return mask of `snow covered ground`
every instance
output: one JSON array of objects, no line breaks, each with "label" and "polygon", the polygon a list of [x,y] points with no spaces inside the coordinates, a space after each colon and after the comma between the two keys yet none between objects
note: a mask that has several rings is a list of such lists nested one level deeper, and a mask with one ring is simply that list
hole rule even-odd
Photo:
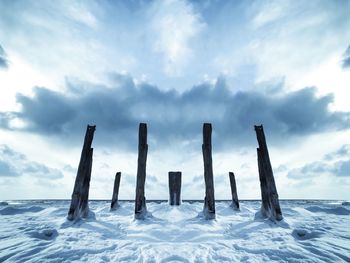
[{"label": "snow covered ground", "polygon": [[198,215],[202,209],[202,202],[184,203],[178,207],[171,207],[165,202],[148,202],[147,206],[152,215],[146,221],[135,221],[133,217],[134,203],[124,201],[118,210],[111,212],[107,201],[90,201],[90,207],[96,216],[74,224],[65,220],[70,201],[9,201],[0,203],[0,262],[134,262],[306,262],[350,262],[350,203],[339,201],[280,201],[285,220],[276,224],[265,220],[254,219],[255,213],[259,210],[260,201],[243,201],[239,212],[233,211],[229,206],[229,201],[216,202],[217,219],[213,221],[206,221]]}]

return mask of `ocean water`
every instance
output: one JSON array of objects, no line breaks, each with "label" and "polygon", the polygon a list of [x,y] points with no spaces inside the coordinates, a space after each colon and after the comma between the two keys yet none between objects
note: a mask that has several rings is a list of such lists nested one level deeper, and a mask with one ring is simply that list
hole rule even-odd
[{"label": "ocean water", "polygon": [[57,201],[35,200],[37,201],[8,201],[0,202],[0,262],[350,262],[350,203],[342,201],[316,201],[306,200],[294,201],[281,200],[281,204],[284,220],[277,223],[255,218],[255,214],[259,211],[260,201],[242,201],[240,211],[231,210],[229,201],[216,202],[216,220],[206,221],[201,215],[203,203],[198,201],[192,202],[183,202],[179,207],[170,207],[167,202],[147,202],[149,216],[144,221],[135,221],[133,217],[134,202],[120,201],[120,207],[115,211],[110,211],[108,201],[90,201],[91,217],[74,223],[67,221],[66,217],[70,202],[61,200]]}]

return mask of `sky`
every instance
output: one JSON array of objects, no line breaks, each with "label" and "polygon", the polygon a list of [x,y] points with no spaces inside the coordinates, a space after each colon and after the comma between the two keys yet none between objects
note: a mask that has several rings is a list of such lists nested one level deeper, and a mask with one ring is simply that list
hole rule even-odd
[{"label": "sky", "polygon": [[182,171],[182,199],[202,199],[204,195],[203,160],[201,148],[203,122],[210,122],[213,126],[213,164],[216,199],[230,199],[229,170],[235,173],[239,199],[260,199],[260,186],[258,174],[254,126],[263,123],[279,197],[283,199],[350,199],[350,105],[348,101],[350,93],[350,0],[282,1],[226,1],[222,0],[200,1],[169,0],[159,1],[134,0],[130,1],[48,1],[0,0],[0,199],[69,199],[72,192],[87,123],[97,125],[93,144],[94,152],[90,194],[91,199],[111,199],[114,177],[117,170],[122,172],[119,199],[134,199],[136,183],[138,124],[145,121],[148,126],[148,145],[147,174],[145,194],[147,199],[168,199],[168,171]]}]

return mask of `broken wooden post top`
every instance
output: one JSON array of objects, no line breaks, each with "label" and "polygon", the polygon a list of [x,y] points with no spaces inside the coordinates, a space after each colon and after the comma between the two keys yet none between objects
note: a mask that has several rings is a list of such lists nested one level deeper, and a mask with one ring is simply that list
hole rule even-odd
[{"label": "broken wooden post top", "polygon": [[93,135],[96,129],[96,125],[87,125],[86,134],[92,134]]},{"label": "broken wooden post top", "polygon": [[210,123],[204,123],[203,126],[203,144],[206,145],[211,145],[211,140],[212,128],[212,124]]},{"label": "broken wooden post top", "polygon": [[254,125],[254,126],[256,133],[257,139],[259,146],[259,148],[263,150],[268,156],[268,152],[266,140],[264,132],[263,125]]},{"label": "broken wooden post top", "polygon": [[147,124],[145,123],[140,123],[139,126],[139,145],[144,147],[145,145],[146,147],[147,141]]},{"label": "broken wooden post top", "polygon": [[87,149],[91,148],[91,146],[93,139],[94,133],[96,129],[96,125],[87,125],[86,133],[85,135],[83,147],[83,150],[87,150]]},{"label": "broken wooden post top", "polygon": [[204,122],[203,127],[209,127],[211,129],[212,128],[212,124],[210,123],[205,123]]}]

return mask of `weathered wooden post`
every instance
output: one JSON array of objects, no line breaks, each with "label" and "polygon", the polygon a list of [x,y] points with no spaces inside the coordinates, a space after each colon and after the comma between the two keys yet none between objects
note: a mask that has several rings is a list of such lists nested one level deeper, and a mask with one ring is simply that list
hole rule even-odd
[{"label": "weathered wooden post", "polygon": [[205,185],[206,187],[204,203],[203,214],[206,219],[215,219],[215,209],[214,186],[213,176],[212,159],[212,146],[211,141],[212,127],[211,123],[204,123],[203,128],[203,142],[202,147],[204,166],[204,171]]},{"label": "weathered wooden post", "polygon": [[177,171],[178,172],[170,172],[168,173],[169,185],[169,201],[170,205],[180,205],[181,199],[181,172]]},{"label": "weathered wooden post", "polygon": [[92,126],[88,125],[86,132],[78,170],[72,195],[71,203],[67,219],[70,220],[76,220],[82,217],[84,218],[88,216],[89,211],[88,202],[90,182],[91,176],[92,162],[93,150],[91,147],[96,126]]},{"label": "weathered wooden post", "polygon": [[119,205],[118,202],[119,186],[120,184],[121,172],[117,172],[115,176],[113,192],[111,204],[111,210],[113,210],[117,209]]},{"label": "weathered wooden post", "polygon": [[139,134],[138,155],[138,159],[137,178],[136,187],[135,210],[135,219],[144,219],[147,212],[146,205],[146,201],[144,191],[146,175],[146,165],[148,148],[147,139],[147,123],[140,123],[139,128]]},{"label": "weathered wooden post", "polygon": [[262,216],[269,218],[272,220],[277,220],[279,221],[283,219],[282,213],[279,202],[278,195],[271,164],[265,137],[263,127],[262,125],[258,126],[254,126],[259,146],[257,149],[258,164],[260,184],[261,190],[262,201],[261,212]]},{"label": "weathered wooden post", "polygon": [[229,172],[229,176],[231,189],[232,199],[232,203],[231,205],[234,209],[239,210],[239,202],[238,198],[236,185],[235,176],[233,172]]}]

